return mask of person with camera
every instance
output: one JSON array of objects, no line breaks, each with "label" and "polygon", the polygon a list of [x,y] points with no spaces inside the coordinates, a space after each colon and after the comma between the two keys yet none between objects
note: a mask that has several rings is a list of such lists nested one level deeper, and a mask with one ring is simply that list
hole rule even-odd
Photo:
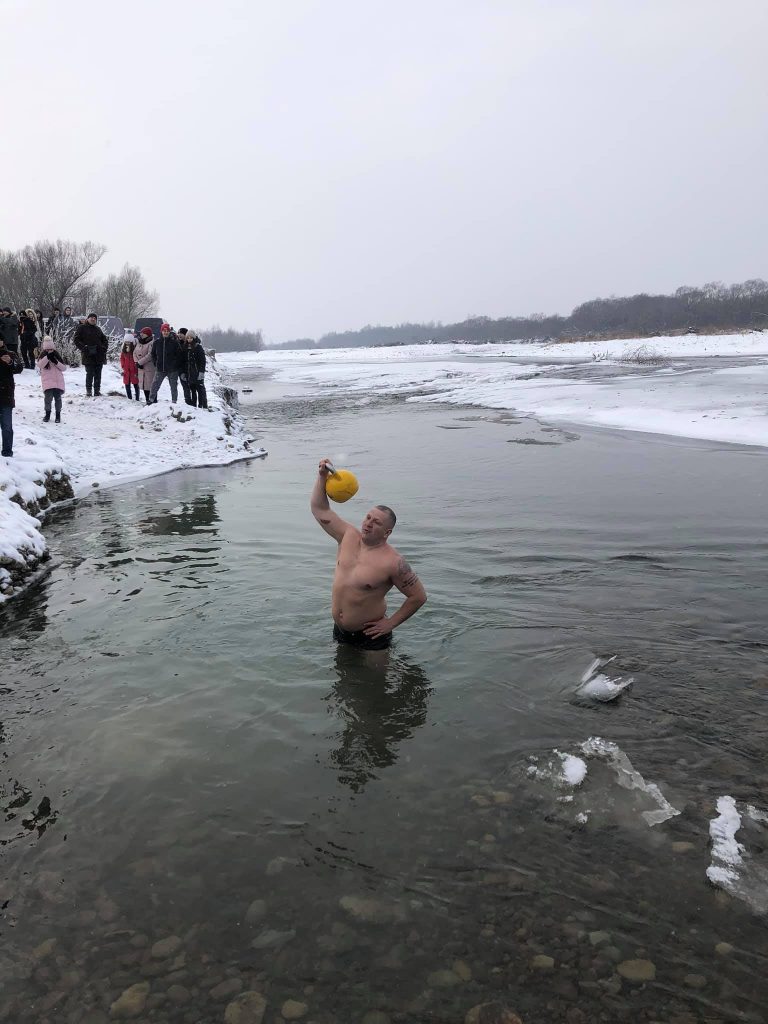
[{"label": "person with camera", "polygon": [[80,353],[82,363],[86,370],[86,393],[88,397],[100,395],[102,369],[107,360],[108,340],[103,332],[97,325],[97,313],[92,312],[87,315],[86,321],[77,327],[74,337],[74,345]]},{"label": "person with camera", "polygon": [[55,402],[55,423],[61,423],[62,396],[66,387],[63,372],[66,368],[64,361],[57,351],[52,338],[46,335],[43,340],[41,354],[37,361],[37,365],[40,370],[44,399],[44,422],[50,422],[52,404]]}]

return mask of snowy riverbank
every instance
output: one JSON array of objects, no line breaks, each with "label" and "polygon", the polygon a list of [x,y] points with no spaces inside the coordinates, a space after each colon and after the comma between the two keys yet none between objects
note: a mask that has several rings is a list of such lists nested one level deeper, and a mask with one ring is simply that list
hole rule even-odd
[{"label": "snowy riverbank", "polygon": [[768,447],[768,332],[728,335],[696,335],[572,343],[415,345],[392,347],[226,354],[222,361],[226,369],[243,370],[258,367],[270,371],[280,382],[300,384],[325,393],[331,388],[353,394],[370,393],[401,395],[406,401],[482,407],[568,423],[601,426],[705,440]]},{"label": "snowy riverbank", "polygon": [[209,410],[187,407],[179,387],[180,404],[171,404],[167,383],[162,386],[159,403],[151,406],[126,398],[119,371],[113,364],[104,368],[100,398],[86,398],[84,368],[67,369],[61,424],[43,422],[43,396],[38,372],[26,370],[16,377],[16,407],[14,411],[14,458],[0,458],[0,603],[15,593],[48,554],[41,526],[41,515],[50,503],[89,493],[93,488],[121,484],[182,468],[227,464],[259,454],[233,408],[227,403],[218,368],[209,361],[208,382]]}]

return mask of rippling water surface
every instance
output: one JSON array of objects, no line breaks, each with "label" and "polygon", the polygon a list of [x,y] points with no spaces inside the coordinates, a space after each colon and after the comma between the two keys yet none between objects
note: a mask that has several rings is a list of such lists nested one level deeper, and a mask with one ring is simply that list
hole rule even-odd
[{"label": "rippling water surface", "polygon": [[[708,884],[709,826],[718,798],[730,794],[740,807],[768,808],[765,456],[745,449],[557,427],[476,410],[407,405],[384,397],[348,405],[332,387],[321,398],[257,380],[247,411],[270,459],[221,470],[186,472],[99,494],[54,516],[48,530],[54,557],[48,577],[1,612],[2,699],[0,1020],[97,1024],[108,1019],[112,1003],[133,984],[138,1020],[166,1024],[223,1021],[226,1006],[241,991],[257,990],[267,999],[267,1021],[277,1021],[287,998],[306,1004],[306,1021],[360,1021],[373,1010],[395,1021],[459,1021],[477,1003],[500,1002],[532,1022],[639,1021],[692,1022],[766,1019],[765,829],[755,822],[738,834],[747,847],[735,895]],[[399,513],[395,542],[417,568],[429,591],[429,604],[399,631],[387,666],[380,668],[330,641],[329,599],[335,549],[307,511],[317,459],[325,454],[358,471],[362,492],[343,511],[357,521],[372,502],[387,502]],[[559,753],[583,756],[580,745],[595,735],[613,743],[680,814],[650,828],[642,813],[657,806],[644,790],[622,788],[615,765],[594,756],[578,789],[558,781]],[[590,662],[615,656],[609,671],[634,685],[613,704],[595,704],[574,694]]]}]

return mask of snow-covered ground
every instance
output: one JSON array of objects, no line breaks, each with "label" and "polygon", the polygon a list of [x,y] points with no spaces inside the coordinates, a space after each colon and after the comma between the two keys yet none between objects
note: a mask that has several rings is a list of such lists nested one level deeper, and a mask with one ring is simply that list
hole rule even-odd
[{"label": "snow-covered ground", "polygon": [[[377,392],[401,395],[410,402],[436,402],[508,410],[545,419],[768,447],[768,333],[669,337],[592,342],[482,345],[461,344],[227,354],[219,358],[228,370],[245,371],[258,367],[271,371],[279,381],[307,385],[325,392],[329,387],[355,392]],[[639,348],[643,362],[635,360]]]},{"label": "snow-covered ground", "polygon": [[126,397],[119,370],[111,365],[104,367],[100,398],[85,397],[84,368],[66,370],[61,424],[43,422],[43,395],[38,372],[27,370],[16,376],[16,407],[14,411],[14,458],[0,458],[0,603],[10,578],[8,570],[1,567],[4,560],[19,563],[36,561],[46,548],[37,517],[30,515],[10,498],[17,496],[24,502],[38,501],[46,494],[41,482],[48,473],[69,475],[76,497],[90,492],[93,488],[120,484],[178,469],[206,465],[225,465],[258,453],[258,446],[251,445],[236,414],[213,390],[220,381],[219,370],[210,363],[206,378],[210,410],[186,407],[179,387],[180,404],[171,404],[167,381],[161,388],[159,403],[149,406]]}]

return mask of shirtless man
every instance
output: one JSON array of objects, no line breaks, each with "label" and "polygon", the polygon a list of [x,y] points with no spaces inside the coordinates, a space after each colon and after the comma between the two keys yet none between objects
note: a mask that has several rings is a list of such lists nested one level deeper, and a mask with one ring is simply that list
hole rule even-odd
[{"label": "shirtless man", "polygon": [[[413,615],[428,599],[421,581],[406,560],[387,542],[396,522],[395,513],[385,505],[374,506],[366,515],[359,530],[340,518],[330,507],[325,487],[329,461],[325,458],[319,462],[318,476],[311,495],[311,510],[318,523],[339,545],[332,595],[333,635],[336,640],[364,650],[381,650],[390,646],[393,630]],[[387,616],[386,595],[393,586],[407,598],[393,615]]]}]

